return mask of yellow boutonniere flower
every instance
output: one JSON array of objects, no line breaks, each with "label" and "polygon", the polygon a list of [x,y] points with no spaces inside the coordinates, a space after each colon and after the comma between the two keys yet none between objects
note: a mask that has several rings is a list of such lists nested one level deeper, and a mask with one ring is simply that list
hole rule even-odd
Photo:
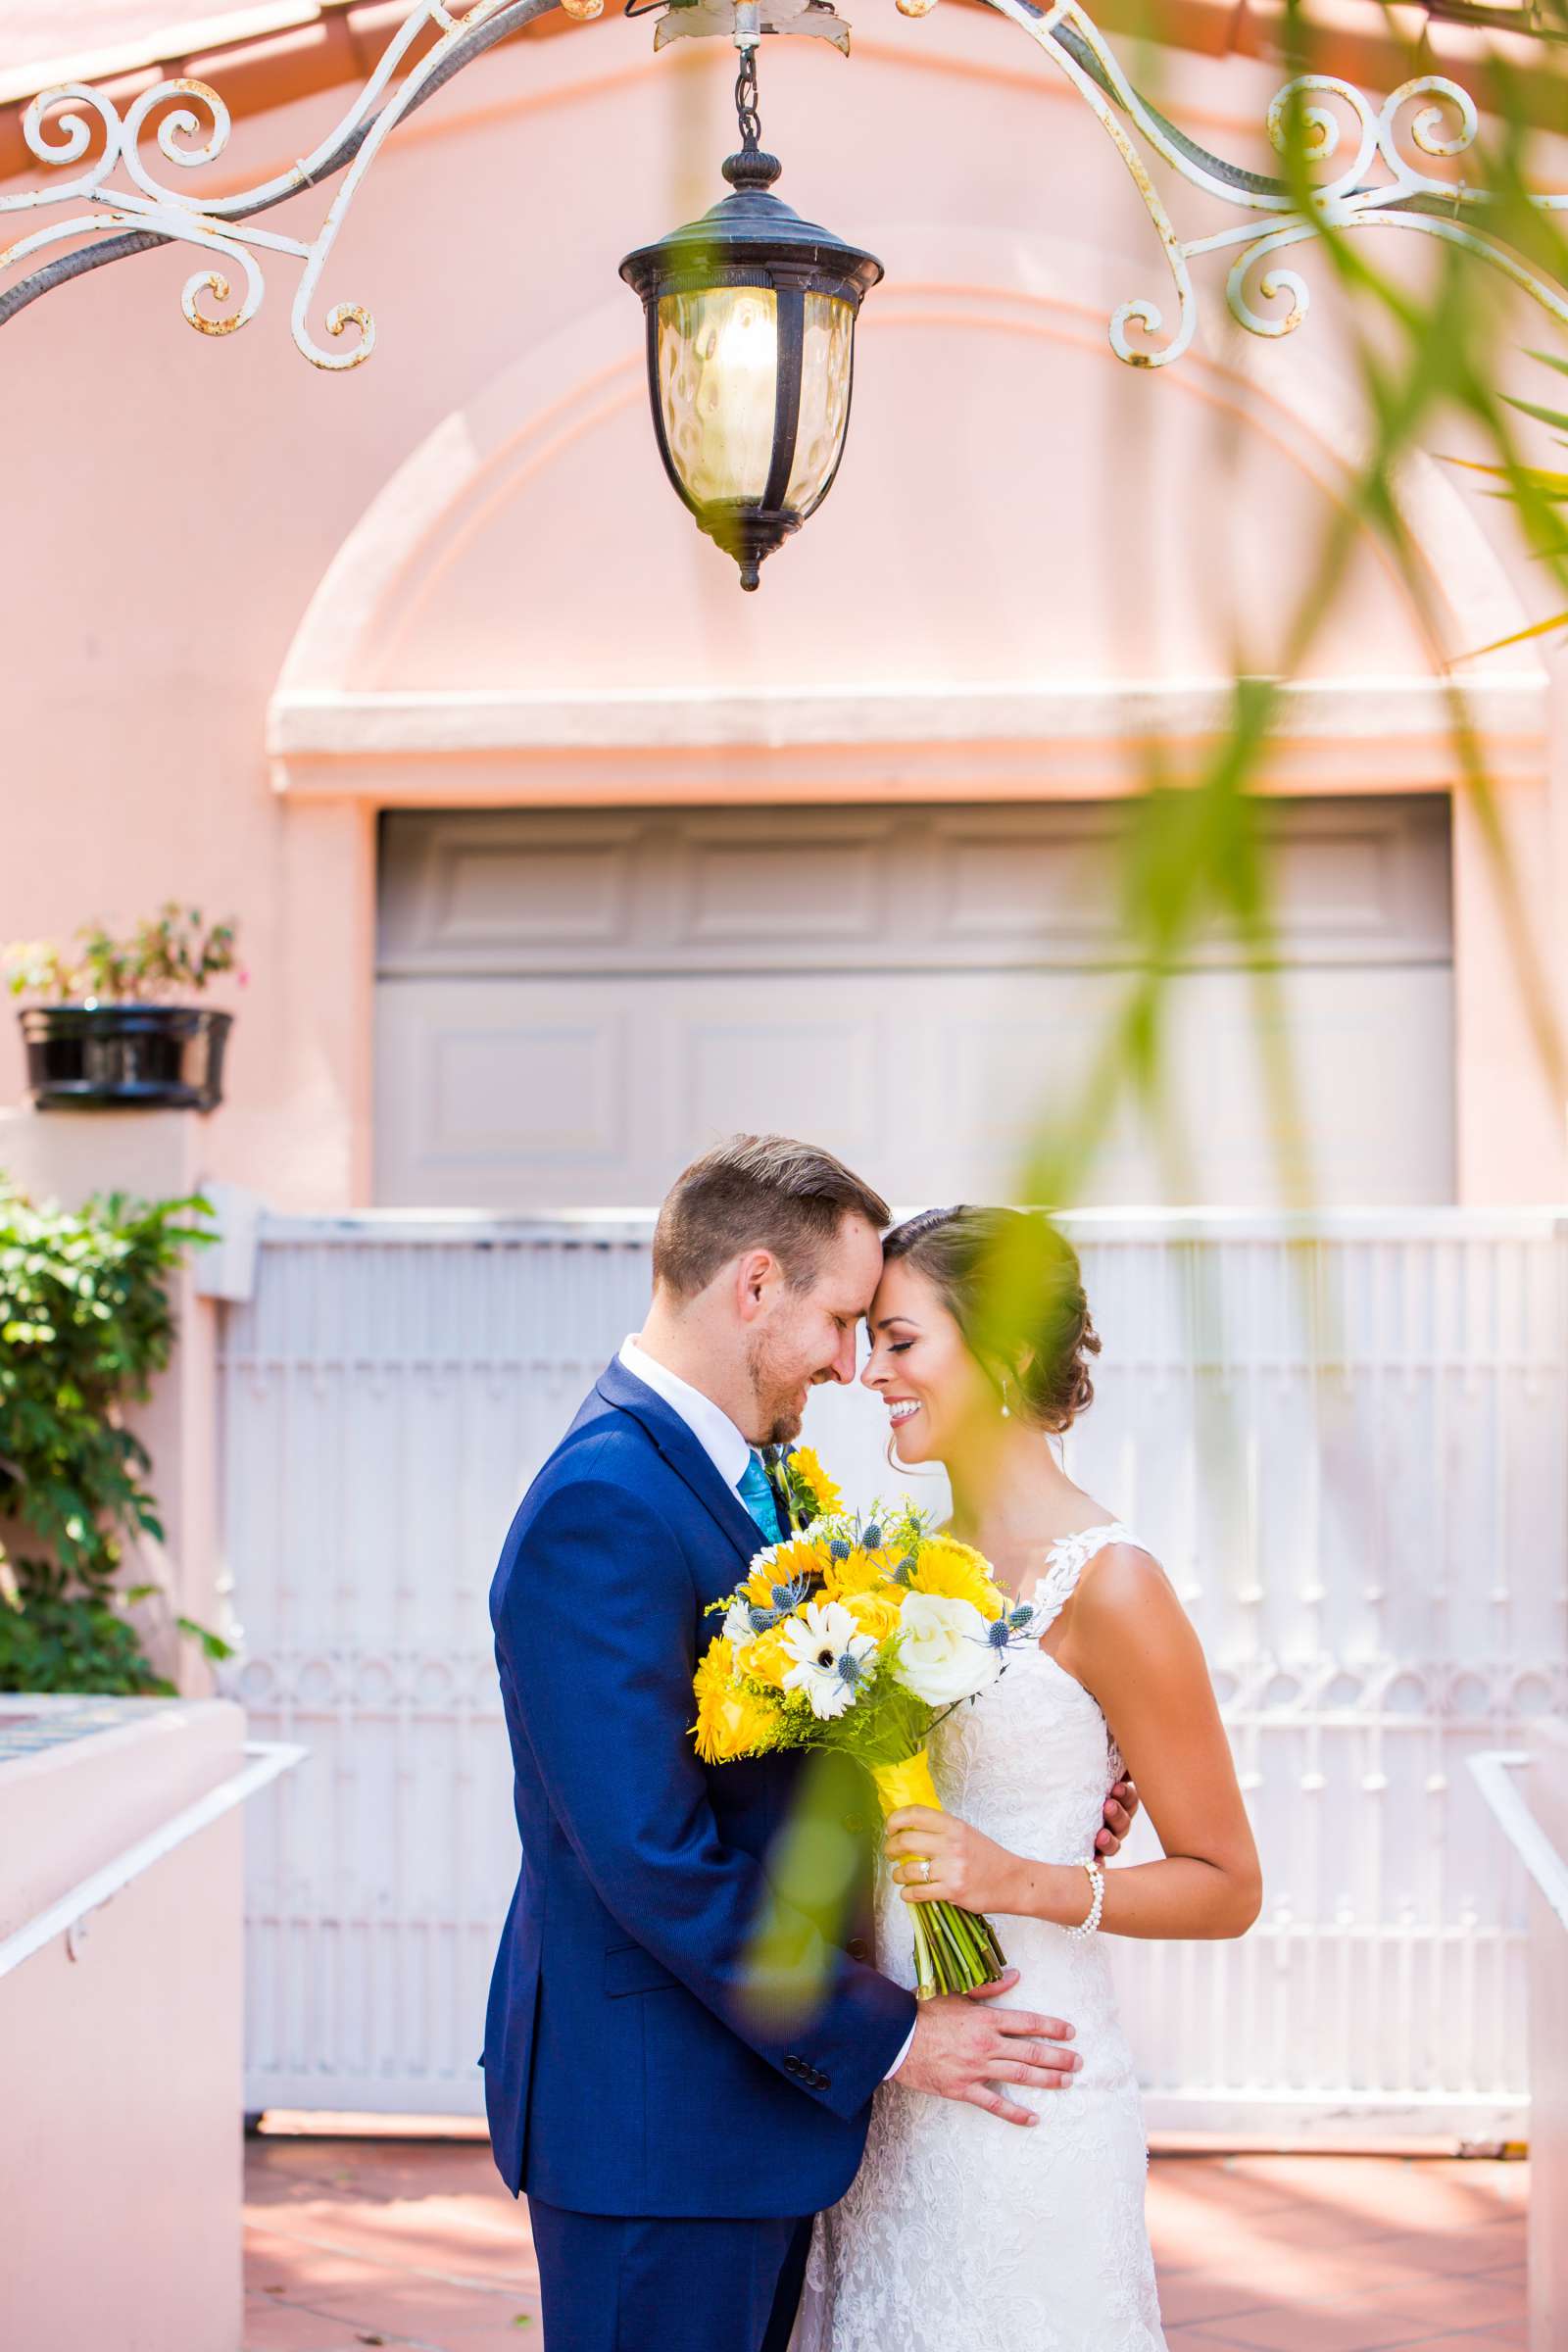
[{"label": "yellow boutonniere flower", "polygon": [[786,1477],[793,1486],[798,1481],[810,1494],[813,1517],[827,1516],[841,1511],[845,1505],[842,1491],[826,1473],[815,1450],[809,1446],[796,1446],[784,1464]]}]

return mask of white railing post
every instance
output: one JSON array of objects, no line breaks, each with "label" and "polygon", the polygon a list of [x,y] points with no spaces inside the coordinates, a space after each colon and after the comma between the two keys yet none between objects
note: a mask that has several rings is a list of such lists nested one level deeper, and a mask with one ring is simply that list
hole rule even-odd
[{"label": "white railing post", "polygon": [[[1532,1886],[1529,1979],[1531,2124],[1531,2204],[1528,2230],[1531,2352],[1556,2352],[1568,2339],[1568,1918],[1538,1884]],[[1534,1820],[1559,1858],[1568,1857],[1568,1725],[1557,1719],[1534,1723],[1527,1738],[1530,1761],[1526,1785]],[[1568,1882],[1568,1860],[1560,1861],[1563,1879]]]},{"label": "white railing post", "polygon": [[1528,2069],[1530,2088],[1531,2190],[1528,2244],[1531,2352],[1559,2352],[1568,2319],[1568,2242],[1561,2224],[1568,2190],[1568,1725],[1550,1717],[1530,1724],[1521,1749],[1485,1751],[1470,1758],[1471,1771],[1499,1827],[1530,1878]]}]

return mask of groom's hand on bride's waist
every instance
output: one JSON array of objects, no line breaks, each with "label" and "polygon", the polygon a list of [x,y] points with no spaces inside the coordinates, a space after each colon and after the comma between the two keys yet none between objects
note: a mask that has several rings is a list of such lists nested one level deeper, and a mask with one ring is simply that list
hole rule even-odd
[{"label": "groom's hand on bride's waist", "polygon": [[1096,1850],[1104,1859],[1114,1858],[1130,1832],[1133,1820],[1140,1808],[1140,1799],[1131,1777],[1127,1775],[1112,1786],[1103,1808],[1103,1825],[1096,1838]]},{"label": "groom's hand on bride's waist", "polygon": [[920,2002],[912,2044],[896,2077],[899,2087],[978,2105],[1006,2123],[1028,2127],[1037,2123],[1037,2114],[1007,2098],[1002,2084],[1051,2091],[1066,2087],[1082,2062],[1070,2046],[1074,2028],[1059,2019],[998,2004],[997,1998],[1017,1983],[1017,1972],[1009,1970],[1002,1980],[971,1994],[935,1996]]}]

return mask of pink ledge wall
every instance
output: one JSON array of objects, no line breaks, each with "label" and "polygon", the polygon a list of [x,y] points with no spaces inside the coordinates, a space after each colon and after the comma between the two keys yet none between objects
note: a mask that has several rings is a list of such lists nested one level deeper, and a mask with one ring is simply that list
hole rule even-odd
[{"label": "pink ledge wall", "polygon": [[[732,129],[727,54],[696,42],[654,60],[648,24],[606,23],[490,58],[395,137],[368,175],[328,270],[321,302],[367,301],[381,334],[374,358],[342,378],[310,368],[288,338],[293,265],[270,261],[267,305],[239,336],[202,341],[178,316],[189,255],[155,255],[100,273],[35,306],[0,343],[14,466],[0,629],[7,686],[0,937],[65,932],[91,913],[125,922],[170,893],[241,917],[251,985],[240,999],[230,1102],[206,1131],[207,1165],[289,1206],[336,1206],[369,1198],[375,796],[350,777],[280,798],[266,753],[269,706],[306,609],[363,515],[445,419],[458,438],[532,354],[559,352],[596,317],[621,319],[607,394],[588,376],[560,384],[561,429],[506,463],[402,557],[406,573],[354,639],[337,683],[396,691],[833,684],[906,678],[1175,680],[1273,666],[1291,605],[1336,499],[1336,462],[1298,428],[1307,380],[1332,380],[1344,338],[1323,270],[1305,328],[1266,346],[1225,330],[1220,270],[1195,264],[1212,343],[1167,371],[1130,371],[1105,351],[1105,310],[1143,293],[1169,301],[1154,236],[1104,135],[1012,27],[970,11],[910,24],[889,13],[858,32],[849,66],[813,41],[771,45],[763,62],[764,129],[788,167],[781,191],[806,214],[880,240],[890,278],[868,306],[849,456],[830,504],[745,601],[667,491],[636,386],[639,312],[614,275],[621,253],[712,201]],[[1562,1120],[1536,1059],[1500,907],[1473,826],[1459,825],[1461,1194],[1475,1200],[1562,1196]],[[1429,675],[1439,656],[1376,554],[1363,548],[1308,670],[1326,678]],[[1228,154],[1255,159],[1273,70],[1148,54],[1138,70],[1166,109]],[[1504,819],[1532,888],[1549,904],[1564,855],[1546,740],[1511,753]],[[244,124],[204,185],[248,185],[307,149],[338,104],[319,100]],[[1494,510],[1474,497],[1446,573],[1449,654],[1465,650],[1464,582],[1490,539],[1522,612],[1541,591]],[[431,798],[506,798],[493,762],[455,758],[427,768]],[[1355,769],[1321,778],[1297,760],[1294,789],[1388,789],[1391,778],[1374,736]],[[1073,276],[1096,290],[1040,329],[1030,304]],[[0,1102],[22,1087],[15,1032],[0,1018]],[[275,227],[315,230],[319,195],[272,216]],[[1185,234],[1209,224],[1195,193],[1171,198]],[[960,260],[950,287],[931,264],[946,238]],[[1437,755],[1402,786],[1452,780]],[[738,797],[755,790],[741,752],[730,768]]]},{"label": "pink ledge wall", "polygon": [[[241,2305],[242,2085],[242,1828],[235,1810],[161,1860],[91,1918],[74,1959],[60,1936],[0,1980],[0,2310],[5,2343],[43,2352],[239,2352]],[[239,1769],[244,1717],[228,1703],[117,1702],[125,1724],[24,1759],[0,1760],[6,1834],[0,1856],[0,1938]],[[20,1698],[0,1701],[0,1733],[8,1713],[50,1703]]]}]

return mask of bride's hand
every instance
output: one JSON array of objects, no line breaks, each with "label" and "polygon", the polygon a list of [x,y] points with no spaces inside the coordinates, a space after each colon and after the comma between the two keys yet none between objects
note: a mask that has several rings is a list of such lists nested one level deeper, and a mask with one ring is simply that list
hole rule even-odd
[{"label": "bride's hand", "polygon": [[1021,1859],[952,1813],[915,1805],[896,1811],[888,1821],[885,1847],[905,1901],[913,1903],[944,1898],[970,1912],[1006,1912],[1019,1910],[1018,1887]]}]

